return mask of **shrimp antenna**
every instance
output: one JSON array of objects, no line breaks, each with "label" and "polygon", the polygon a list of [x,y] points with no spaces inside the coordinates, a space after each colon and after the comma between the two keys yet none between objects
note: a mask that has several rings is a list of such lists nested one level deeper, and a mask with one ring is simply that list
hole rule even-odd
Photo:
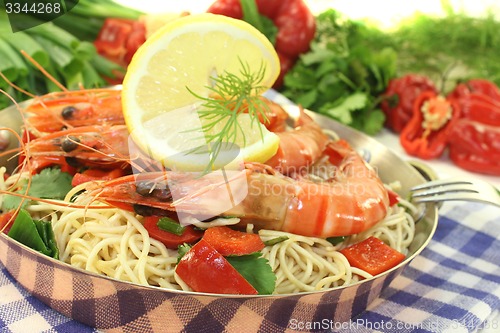
[{"label": "shrimp antenna", "polygon": [[37,96],[23,89],[15,84],[11,81],[0,71],[0,77],[10,86],[16,90],[32,98],[34,98]]},{"label": "shrimp antenna", "polygon": [[39,70],[51,81],[63,91],[68,92],[68,89],[58,81],[49,73],[35,60],[23,50],[21,50],[22,55],[25,57]]}]

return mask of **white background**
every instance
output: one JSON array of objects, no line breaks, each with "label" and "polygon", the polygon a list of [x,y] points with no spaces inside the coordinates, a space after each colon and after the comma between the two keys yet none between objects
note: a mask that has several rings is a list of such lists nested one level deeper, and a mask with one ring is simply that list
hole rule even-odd
[{"label": "white background", "polygon": [[[333,8],[347,15],[352,18],[369,18],[380,23],[385,26],[390,26],[402,18],[406,17],[417,11],[427,13],[442,14],[441,0],[383,0],[379,1],[371,0],[305,0],[313,12],[317,14],[327,8]],[[204,12],[215,0],[165,0],[161,1],[155,0],[114,0],[130,7],[139,9],[145,12],[153,13],[190,11],[192,13],[197,13]],[[462,10],[471,15],[480,15],[484,12],[485,8],[492,8],[496,13],[500,13],[500,1],[496,0],[449,0],[456,10]]]}]

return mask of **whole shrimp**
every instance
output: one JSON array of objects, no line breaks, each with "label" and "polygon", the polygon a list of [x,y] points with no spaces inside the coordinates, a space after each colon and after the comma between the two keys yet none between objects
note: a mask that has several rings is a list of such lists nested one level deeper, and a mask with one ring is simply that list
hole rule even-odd
[{"label": "whole shrimp", "polygon": [[124,121],[121,104],[121,90],[112,88],[104,88],[88,89],[82,88],[78,90],[69,90],[59,82],[46,70],[30,56],[25,52],[21,50],[22,55],[45,76],[49,80],[62,91],[58,92],[53,92],[40,96],[35,95],[23,89],[12,82],[0,71],[0,76],[8,86],[32,98],[32,100],[28,106],[22,109],[10,95],[4,91],[0,90],[5,95],[21,110],[25,121],[25,129],[37,136],[67,128],[89,125],[89,124],[108,125],[124,124]]},{"label": "whole shrimp", "polygon": [[[54,165],[78,167],[98,167],[107,168],[124,167],[129,163],[128,144],[128,132],[125,126],[121,106],[121,91],[117,89],[84,89],[69,91],[62,87],[63,91],[37,96],[29,95],[34,98],[26,107],[18,104],[11,98],[21,115],[24,122],[22,138],[18,149],[19,161],[19,168],[24,168],[25,161],[30,160],[30,172],[36,172],[48,166]],[[11,154],[16,152],[10,149],[1,154]],[[11,83],[7,82],[15,89],[24,91]]]},{"label": "whole shrimp", "polygon": [[30,158],[31,166],[35,171],[46,166],[48,160],[57,161],[57,159],[64,159],[64,161],[73,166],[87,166],[116,167],[117,165],[127,164],[129,160],[129,152],[127,143],[128,137],[128,131],[125,125],[116,125],[112,126],[104,125],[96,125],[92,126],[83,126],[50,133],[38,138],[28,140],[25,145],[25,150],[21,158]]},{"label": "whole shrimp", "polygon": [[121,102],[121,90],[104,88],[102,89],[86,89],[51,93],[41,96],[35,97],[31,103],[23,110],[26,116],[26,129],[37,136],[41,136],[44,133],[50,133],[74,127],[86,126],[90,124],[97,125],[113,125],[124,124]]},{"label": "whole shrimp", "polygon": [[[281,174],[269,166],[256,163],[248,164],[246,168],[228,177],[212,174],[201,176],[195,174],[170,172],[134,175],[102,183],[96,182],[88,184],[87,196],[121,208],[133,210],[140,214],[168,215],[172,211],[186,215],[204,216],[209,220],[217,215],[223,217],[239,218],[238,226],[242,227],[251,223],[257,228],[280,230],[306,236],[322,237],[343,236],[359,233],[373,226],[386,216],[389,205],[388,193],[375,171],[344,141],[329,143],[326,151],[337,164],[333,165],[335,171],[332,177],[321,182],[317,182],[306,179],[294,179]],[[240,202],[234,202],[228,209],[224,210],[224,197],[241,198]],[[246,185],[245,195],[241,196],[241,183]],[[234,192],[228,194],[228,187]]]}]

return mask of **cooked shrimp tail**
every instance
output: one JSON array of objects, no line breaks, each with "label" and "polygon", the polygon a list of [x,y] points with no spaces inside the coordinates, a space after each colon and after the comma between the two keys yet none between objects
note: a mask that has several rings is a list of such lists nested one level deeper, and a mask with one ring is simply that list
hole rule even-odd
[{"label": "cooked shrimp tail", "polygon": [[353,150],[345,143],[341,141],[328,144],[327,150],[338,164],[331,164],[335,171],[332,177],[321,182],[313,181],[304,178],[292,179],[265,165],[254,163],[247,164],[246,168],[224,178],[220,174],[210,173],[201,177],[195,173],[168,172],[164,173],[146,173],[102,183],[96,183],[89,193],[93,197],[121,208],[133,209],[140,214],[166,214],[173,211],[183,216],[192,215],[197,221],[204,217],[209,220],[216,216],[238,218],[240,228],[251,223],[257,228],[280,230],[307,236],[323,237],[344,236],[358,233],[368,229],[383,219],[388,211],[389,201],[387,191],[375,171]]},{"label": "cooked shrimp tail", "polygon": [[280,139],[280,143],[277,153],[269,160],[266,163],[284,174],[290,175],[302,173],[321,157],[326,146],[329,141],[328,135],[324,134],[320,126],[315,122],[301,109],[300,115],[296,122],[293,130],[289,131],[276,132]]}]

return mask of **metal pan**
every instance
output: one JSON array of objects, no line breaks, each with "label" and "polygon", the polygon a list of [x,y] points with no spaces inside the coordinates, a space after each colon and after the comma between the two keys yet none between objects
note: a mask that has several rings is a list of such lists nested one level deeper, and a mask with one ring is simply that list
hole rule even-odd
[{"label": "metal pan", "polygon": [[[235,331],[260,331],[268,332],[283,331],[293,323],[307,323],[324,321],[344,322],[361,313],[403,270],[426,246],[432,238],[438,222],[438,215],[436,206],[429,206],[423,219],[417,223],[415,238],[410,247],[408,256],[401,264],[384,273],[349,286],[322,291],[283,295],[255,296],[234,296],[175,291],[154,287],[146,287],[101,276],[79,269],[45,256],[1,234],[0,239],[0,260],[15,279],[31,293],[52,308],[67,316],[83,323],[103,330],[140,332],[145,331],[173,332],[182,331]],[[406,196],[412,186],[425,182],[425,178],[414,168],[376,140],[321,115],[309,113],[322,127],[335,131],[355,148],[368,154],[372,165],[376,168],[384,182],[400,181],[402,185],[401,195]],[[0,127],[7,126],[19,130],[20,122],[15,116],[16,112],[12,106],[0,112]],[[0,164],[5,164],[5,158]]]}]

